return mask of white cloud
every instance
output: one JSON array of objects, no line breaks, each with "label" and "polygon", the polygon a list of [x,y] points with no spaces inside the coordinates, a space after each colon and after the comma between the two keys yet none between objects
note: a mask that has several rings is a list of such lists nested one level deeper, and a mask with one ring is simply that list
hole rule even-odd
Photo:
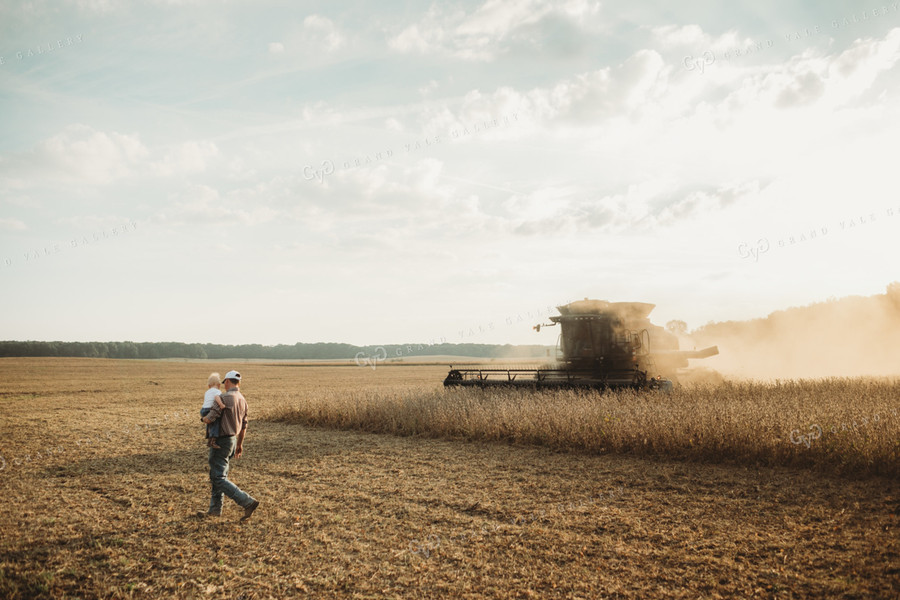
[{"label": "white cloud", "polygon": [[662,225],[669,225],[675,222],[697,217],[701,215],[709,216],[736,203],[753,198],[760,193],[760,183],[757,179],[735,185],[725,186],[715,189],[701,189],[687,190],[674,195],[674,199],[663,203],[663,208],[657,214],[649,215],[645,225],[651,227]]},{"label": "white cloud", "polygon": [[870,89],[880,74],[893,68],[900,57],[900,28],[893,28],[883,40],[872,39],[858,40],[848,49],[828,63],[824,84],[827,89],[823,93],[824,99],[835,107],[857,98]]},{"label": "white cloud", "polygon": [[[599,9],[598,3],[581,0],[554,2],[547,0],[488,0],[470,14],[460,10],[441,10],[434,4],[418,23],[413,23],[388,40],[389,48],[403,53],[440,54],[473,61],[490,61],[509,50],[511,46],[539,47],[544,51],[548,50],[542,44],[553,37],[541,35],[540,30],[541,26],[558,27],[560,21],[575,26],[575,30],[586,26]],[[572,39],[558,39],[558,43],[571,45]]]},{"label": "white cloud", "polygon": [[[825,115],[851,108],[857,111],[863,107],[859,102],[875,88],[880,76],[893,68],[900,59],[900,28],[894,28],[882,39],[856,40],[847,50],[830,54],[808,49],[783,61],[756,66],[730,62],[717,63],[707,68],[703,75],[686,74],[685,80],[704,80],[707,87],[698,87],[694,92],[705,95],[720,89],[730,89],[726,98],[713,107],[718,121],[725,125],[767,119],[771,122],[784,120],[794,122],[794,127],[820,119]],[[884,102],[871,97],[866,104]],[[784,111],[792,108],[803,108],[803,111]]]},{"label": "white cloud", "polygon": [[403,127],[400,121],[392,117],[385,120],[384,125],[386,130],[390,132],[403,132]]},{"label": "white cloud", "polygon": [[738,202],[755,196],[759,191],[759,181],[752,181],[716,188],[708,186],[690,186],[681,190],[673,189],[671,181],[649,180],[630,185],[623,192],[596,197],[577,188],[541,190],[526,198],[518,198],[506,203],[514,233],[528,235],[570,235],[598,231],[609,233],[660,231],[660,227],[670,226],[682,220],[715,217],[716,213]]},{"label": "white cloud", "polygon": [[72,125],[67,127],[60,133],[43,142],[27,158],[20,155],[19,160],[33,161],[32,167],[41,167],[67,179],[92,184],[106,184],[133,174],[140,166],[141,162],[148,156],[149,152],[137,135],[128,135],[115,132],[105,133],[84,125]]},{"label": "white cloud", "polygon": [[[809,50],[773,64],[763,65],[735,62],[716,63],[700,74],[667,63],[657,51],[640,49],[619,65],[570,76],[551,85],[525,90],[506,86],[487,93],[475,89],[465,95],[456,110],[445,106],[423,108],[418,127],[429,135],[518,112],[518,127],[499,128],[490,135],[496,138],[521,138],[554,132],[557,139],[579,140],[594,147],[618,142],[630,146],[637,141],[650,140],[670,153],[686,143],[683,136],[690,133],[693,147],[701,136],[748,135],[750,140],[783,126],[794,130],[821,119],[825,114],[858,101],[873,89],[881,74],[893,68],[900,57],[900,29],[894,29],[882,39],[858,40],[847,50],[826,55]],[[694,40],[704,35],[694,26],[679,29],[681,38]],[[783,110],[800,106],[807,109],[801,114]],[[869,102],[884,102],[874,97]],[[682,137],[680,144],[672,135]]]},{"label": "white cloud", "polygon": [[28,229],[25,223],[18,219],[10,218],[0,218],[0,229],[10,231],[19,231]]},{"label": "white cloud", "polygon": [[304,39],[311,44],[322,48],[326,52],[332,52],[341,48],[345,43],[345,38],[330,19],[319,15],[310,15],[305,18],[303,22]]},{"label": "white cloud", "polygon": [[177,224],[204,225],[218,224],[225,225],[255,225],[272,221],[277,215],[277,211],[266,205],[243,201],[244,193],[234,192],[223,196],[218,190],[210,186],[196,184],[175,195],[174,202],[160,213],[159,221]]},{"label": "white cloud", "polygon": [[[156,229],[94,256],[86,252],[64,259],[82,263],[86,294],[74,301],[78,311],[109,306],[95,323],[79,319],[87,332],[108,323],[135,336],[131,312],[149,308],[171,327],[145,335],[204,337],[179,318],[181,286],[227,251],[252,279],[260,299],[283,293],[284,304],[267,312],[273,323],[298,310],[323,315],[322,323],[340,320],[361,290],[379,300],[379,318],[313,330],[248,322],[244,340],[343,338],[379,343],[395,336],[417,338],[454,311],[495,312],[529,294],[570,297],[599,293],[657,301],[648,289],[683,289],[679,281],[697,281],[722,312],[742,298],[784,293],[774,282],[793,282],[814,263],[788,260],[793,249],[770,254],[749,273],[735,251],[739,243],[836,224],[857,212],[893,202],[889,148],[897,134],[896,92],[898,36],[887,17],[806,40],[794,40],[735,58],[734,49],[750,44],[743,24],[782,33],[796,29],[785,11],[769,7],[706,14],[689,4],[673,12],[646,5],[599,10],[595,2],[518,0],[392,6],[306,15],[280,3],[261,10],[231,3],[184,13],[157,4],[149,8],[161,26],[146,30],[116,2],[92,4],[119,8],[104,16],[113,35],[15,67],[7,60],[10,125],[0,163],[0,238],[9,257],[65,230],[109,231],[105,215],[123,215]],[[835,231],[809,250],[839,245],[854,277],[876,277],[891,266],[864,249],[871,232],[894,227],[881,213],[878,221],[855,237]],[[96,302],[131,283],[103,274],[151,255],[164,291],[131,304]],[[9,48],[26,48],[40,37],[91,19],[70,6],[67,15],[41,8],[46,24],[8,12]],[[27,304],[45,281],[63,281],[29,268],[4,272],[19,279],[4,300],[7,311]],[[20,335],[82,335],[35,317],[35,310]],[[686,70],[681,59],[709,49],[719,57],[702,72]],[[320,180],[304,176],[305,164],[318,169],[328,158],[338,169]],[[241,237],[207,243],[209,232],[227,230],[245,224]],[[816,283],[820,288],[849,285],[833,278]],[[535,272],[548,279],[540,292],[533,287]],[[707,283],[724,272],[726,284]]]},{"label": "white cloud", "polygon": [[683,51],[692,56],[701,56],[704,52],[711,51],[718,55],[737,50],[743,51],[748,48],[755,48],[757,43],[766,45],[761,39],[755,40],[747,36],[742,36],[738,31],[731,29],[717,36],[710,35],[698,25],[693,24],[685,25],[667,25],[650,28],[653,37],[663,48]]},{"label": "white cloud", "polygon": [[692,106],[688,99],[672,93],[671,84],[672,67],[666,64],[657,52],[650,50],[640,50],[616,67],[608,67],[572,76],[547,87],[540,87],[525,91],[506,86],[489,93],[473,90],[466,94],[455,112],[446,107],[427,108],[422,111],[427,119],[422,128],[428,134],[462,128],[473,124],[515,118],[517,127],[498,127],[488,131],[487,135],[494,138],[529,135],[537,129],[545,130],[549,127],[575,126],[579,131],[608,123],[612,119],[637,118],[653,112],[677,115]]},{"label": "white cloud", "polygon": [[205,141],[188,141],[168,150],[160,161],[155,162],[150,165],[151,172],[161,176],[170,176],[181,173],[200,172],[205,171],[211,160],[219,155],[218,147],[214,143]]},{"label": "white cloud", "polygon": [[426,85],[421,86],[418,90],[421,96],[429,96],[432,92],[438,88],[438,82],[434,80],[430,80]]},{"label": "white cloud", "polygon": [[138,135],[98,131],[87,125],[67,125],[61,132],[38,144],[32,150],[0,158],[0,172],[6,185],[12,188],[22,187],[25,180],[19,179],[23,174],[38,175],[46,181],[92,185],[109,185],[122,180],[150,175],[164,177],[205,171],[220,154],[216,144],[206,141],[188,141],[163,149],[152,149],[145,146]]},{"label": "white cloud", "polygon": [[669,25],[654,27],[650,29],[656,39],[660,43],[665,47],[692,48],[702,51],[712,47],[711,37],[703,31],[701,27],[695,24],[690,24],[686,25]]},{"label": "white cloud", "polygon": [[107,215],[85,215],[71,216],[55,219],[55,223],[65,226],[66,231],[75,232],[96,232],[110,229],[114,227],[123,226],[135,222],[133,218],[129,216]]},{"label": "white cloud", "polygon": [[119,8],[122,5],[120,0],[71,0],[69,1],[81,10],[90,12],[103,13],[107,13]]},{"label": "white cloud", "polygon": [[[574,234],[595,229],[609,232],[642,231],[688,221],[701,222],[757,197],[774,179],[785,175],[786,166],[803,161],[840,167],[840,150],[848,141],[837,129],[832,136],[820,126],[826,114],[834,126],[850,133],[851,139],[866,133],[865,123],[885,109],[882,96],[870,98],[874,113],[860,107],[859,100],[873,89],[880,75],[893,67],[900,56],[900,30],[893,30],[880,40],[856,40],[849,49],[825,55],[808,50],[775,65],[724,64],[702,76],[670,66],[653,50],[639,50],[621,64],[569,77],[549,86],[526,90],[504,87],[489,93],[472,90],[457,109],[429,109],[426,130],[440,131],[514,111],[519,113],[519,126],[497,130],[496,140],[504,136],[559,149],[567,145],[607,157],[606,162],[598,161],[613,191],[597,193],[583,177],[575,186],[547,180],[535,190],[506,200],[506,231],[531,235]],[[581,173],[550,153],[541,168],[548,173]],[[703,38],[699,28],[687,28],[678,32],[686,44]],[[487,154],[491,137],[484,136],[476,140]],[[793,106],[804,106],[804,112],[785,110]],[[645,174],[654,168],[658,173],[651,179]]]}]

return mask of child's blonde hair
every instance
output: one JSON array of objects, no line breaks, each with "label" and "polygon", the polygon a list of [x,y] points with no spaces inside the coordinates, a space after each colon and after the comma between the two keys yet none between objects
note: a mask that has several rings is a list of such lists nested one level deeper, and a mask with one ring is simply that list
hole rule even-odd
[{"label": "child's blonde hair", "polygon": [[208,385],[218,385],[221,383],[220,374],[216,372],[214,372],[209,376],[208,381]]}]

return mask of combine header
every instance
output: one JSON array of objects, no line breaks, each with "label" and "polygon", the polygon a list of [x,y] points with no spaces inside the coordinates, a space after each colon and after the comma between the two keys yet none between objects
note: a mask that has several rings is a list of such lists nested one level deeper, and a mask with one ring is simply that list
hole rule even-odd
[{"label": "combine header", "polygon": [[543,327],[560,325],[556,362],[540,366],[500,368],[475,366],[451,369],[444,381],[444,386],[510,386],[534,388],[596,388],[671,389],[671,379],[677,368],[688,367],[688,359],[710,357],[719,353],[716,346],[697,351],[679,351],[677,337],[658,326],[651,324],[647,317],[656,305],[636,302],[610,302],[586,299],[557,307],[561,315],[550,317],[551,323],[535,325],[537,332]]}]

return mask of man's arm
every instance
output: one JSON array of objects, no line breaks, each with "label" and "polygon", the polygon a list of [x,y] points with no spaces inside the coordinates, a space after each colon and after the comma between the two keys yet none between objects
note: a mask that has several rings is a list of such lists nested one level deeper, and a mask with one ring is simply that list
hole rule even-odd
[{"label": "man's arm", "polygon": [[235,458],[240,458],[242,454],[242,448],[243,442],[247,428],[248,423],[247,412],[247,408],[245,403],[243,417],[241,423],[241,428],[237,436],[235,454]]},{"label": "man's arm", "polygon": [[205,417],[202,417],[201,420],[205,423],[210,424],[214,422],[220,417],[224,408],[224,404],[218,401],[212,407]]},{"label": "man's arm", "polygon": [[235,452],[235,457],[240,458],[242,454],[242,446],[246,431],[246,427],[243,427],[237,437]]}]

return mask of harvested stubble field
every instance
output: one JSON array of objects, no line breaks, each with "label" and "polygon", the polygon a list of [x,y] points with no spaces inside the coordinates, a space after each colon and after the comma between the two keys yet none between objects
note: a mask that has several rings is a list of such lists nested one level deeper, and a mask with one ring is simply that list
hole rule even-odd
[{"label": "harvested stubble field", "polygon": [[[343,367],[191,362],[66,359],[1,359],[4,380],[0,456],[0,597],[309,597],[404,598],[465,597],[651,598],[655,597],[900,598],[900,517],[898,385],[887,381],[800,382],[767,387],[736,384],[660,396],[493,393],[440,389],[446,366]],[[208,501],[205,456],[197,414],[208,372],[241,369],[252,415],[244,455],[232,471],[232,480],[263,502],[251,521],[239,523],[240,510],[228,503],[223,518],[201,520],[192,515]]]}]

